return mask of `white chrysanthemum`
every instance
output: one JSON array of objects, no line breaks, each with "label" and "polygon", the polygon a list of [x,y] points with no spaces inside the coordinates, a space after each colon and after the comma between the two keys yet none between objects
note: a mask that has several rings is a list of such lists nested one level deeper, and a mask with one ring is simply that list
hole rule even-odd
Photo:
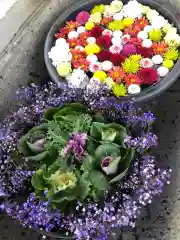
[{"label": "white chrysanthemum", "polygon": [[102,62],[102,70],[106,71],[110,71],[112,69],[113,65],[111,61],[106,61]]},{"label": "white chrysanthemum", "polygon": [[113,33],[113,37],[117,38],[121,38],[123,35],[122,31],[118,30],[115,30]]},{"label": "white chrysanthemum", "polygon": [[68,35],[68,38],[71,39],[77,39],[79,37],[79,33],[76,31],[70,31]]},{"label": "white chrysanthemum", "polygon": [[113,19],[116,20],[122,20],[123,18],[124,17],[122,12],[118,12],[120,13],[116,13],[113,15]]},{"label": "white chrysanthemum", "polygon": [[167,34],[177,34],[177,28],[173,27],[171,28],[167,31]]},{"label": "white chrysanthemum", "polygon": [[105,29],[102,33],[103,36],[107,36],[111,37],[113,33],[111,30],[107,29]]},{"label": "white chrysanthemum", "polygon": [[88,37],[90,38],[86,38],[88,39],[86,40],[88,44],[92,44],[96,43],[96,38],[94,37]]},{"label": "white chrysanthemum", "polygon": [[140,60],[140,66],[143,68],[151,68],[153,65],[153,63],[151,59],[147,58],[144,58]]},{"label": "white chrysanthemum", "polygon": [[96,63],[98,61],[98,57],[97,56],[93,54],[94,55],[90,55],[86,57],[86,60],[91,63]]},{"label": "white chrysanthemum", "polygon": [[65,40],[67,39],[61,38],[60,38],[56,40],[55,45],[55,46],[62,45],[68,45],[67,41]]},{"label": "white chrysanthemum", "polygon": [[165,43],[166,43],[171,47],[176,47],[180,46],[180,36],[177,34],[167,34],[164,38]]},{"label": "white chrysanthemum", "polygon": [[114,15],[113,11],[112,13],[109,5],[105,5],[104,12],[104,16],[105,18],[112,17]]},{"label": "white chrysanthemum", "polygon": [[143,11],[143,13],[145,16],[150,9],[150,7],[146,6],[141,4]]},{"label": "white chrysanthemum", "polygon": [[153,27],[150,25],[148,25],[144,27],[144,31],[148,33],[153,30]]},{"label": "white chrysanthemum", "polygon": [[89,81],[89,78],[88,77],[82,69],[74,69],[72,73],[73,74],[71,74],[67,77],[66,77],[69,87],[77,88],[81,88],[81,89],[85,88],[85,87]]},{"label": "white chrysanthemum", "polygon": [[100,71],[102,68],[102,66],[100,62],[95,62],[91,63],[89,67],[89,71],[93,73],[97,71]]},{"label": "white chrysanthemum", "polygon": [[155,18],[160,15],[159,14],[156,10],[154,10],[150,9],[147,13],[146,16],[149,21],[150,21],[154,20],[152,19]]},{"label": "white chrysanthemum", "polygon": [[139,85],[135,84],[130,84],[128,87],[128,93],[131,94],[137,94],[141,92],[141,89]]},{"label": "white chrysanthemum", "polygon": [[113,37],[112,40],[112,44],[115,45],[121,45],[122,43],[122,42],[121,38],[117,37]]},{"label": "white chrysanthemum", "polygon": [[160,55],[156,55],[152,57],[152,62],[156,65],[162,64],[163,62],[163,57]]},{"label": "white chrysanthemum", "polygon": [[149,39],[145,39],[144,41],[143,39],[142,45],[143,47],[150,48],[152,47],[152,41]]},{"label": "white chrysanthemum", "polygon": [[148,38],[148,33],[145,31],[140,31],[137,36],[138,38],[144,40]]},{"label": "white chrysanthemum", "polygon": [[159,67],[157,70],[158,74],[160,77],[164,77],[169,73],[169,69],[167,67],[163,66]]},{"label": "white chrysanthemum", "polygon": [[50,52],[48,54],[49,58],[52,59],[52,63],[56,68],[57,66],[57,65],[63,62],[70,62],[72,59],[72,54],[70,53],[69,44],[65,44],[61,45],[59,44],[51,48]]},{"label": "white chrysanthemum", "polygon": [[80,34],[86,32],[86,28],[84,26],[80,26],[77,28],[77,32]]},{"label": "white chrysanthemum", "polygon": [[164,17],[160,16],[158,16],[154,17],[151,21],[151,24],[153,28],[158,29],[159,28],[163,28],[168,22]]},{"label": "white chrysanthemum", "polygon": [[123,7],[123,12],[125,16],[133,18],[133,19],[141,17],[143,13],[143,10],[141,4],[140,5],[137,1],[133,0],[131,1],[129,1],[128,4]]}]

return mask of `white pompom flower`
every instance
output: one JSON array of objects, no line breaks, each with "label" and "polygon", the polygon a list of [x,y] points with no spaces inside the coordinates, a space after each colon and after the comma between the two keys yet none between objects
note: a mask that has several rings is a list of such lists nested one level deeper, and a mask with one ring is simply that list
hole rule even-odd
[{"label": "white pompom flower", "polygon": [[144,41],[143,39],[142,46],[146,48],[151,48],[153,43],[152,42],[150,39],[145,39]]},{"label": "white pompom flower", "polygon": [[156,55],[152,57],[152,62],[156,65],[162,64],[163,62],[163,57],[160,55]]},{"label": "white pompom flower", "polygon": [[160,77],[164,77],[169,73],[169,69],[167,67],[163,66],[159,67],[157,70],[158,74]]},{"label": "white pompom flower", "polygon": [[153,65],[153,63],[151,59],[147,58],[144,58],[140,60],[140,66],[143,68],[151,68]]},{"label": "white pompom flower", "polygon": [[110,71],[113,67],[113,63],[110,61],[106,61],[102,62],[102,70],[106,71]]},{"label": "white pompom flower", "polygon": [[113,37],[116,38],[121,38],[123,36],[123,32],[119,30],[115,30],[113,33]]},{"label": "white pompom flower", "polygon": [[165,20],[165,18],[161,16],[157,16],[153,18],[152,17],[151,23],[152,27],[156,29],[161,28],[163,28],[168,22],[169,21]]},{"label": "white pompom flower", "polygon": [[68,39],[77,39],[79,37],[79,33],[76,31],[70,31],[68,35]]},{"label": "white pompom flower", "polygon": [[114,54],[119,53],[122,51],[123,47],[122,45],[112,45],[110,48],[110,52]]},{"label": "white pompom flower", "polygon": [[86,41],[88,44],[92,44],[96,43],[96,38],[94,37],[90,37],[86,39]]},{"label": "white pompom flower", "polygon": [[128,93],[131,94],[137,94],[141,92],[141,89],[139,85],[135,84],[130,84],[128,87]]},{"label": "white pompom flower", "polygon": [[77,32],[80,34],[86,32],[86,28],[84,26],[80,26],[77,28]]},{"label": "white pompom flower", "polygon": [[94,54],[87,56],[86,59],[89,63],[96,63],[98,61],[98,57],[95,55]]},{"label": "white pompom flower", "polygon": [[111,30],[107,29],[105,29],[102,33],[103,36],[107,36],[111,37],[113,34],[113,32]]},{"label": "white pompom flower", "polygon": [[112,40],[112,44],[115,45],[121,45],[122,43],[122,42],[121,38],[117,37],[113,37]]},{"label": "white pompom flower", "polygon": [[102,66],[100,62],[94,62],[90,64],[89,68],[90,72],[95,73],[93,72],[100,71],[102,68]]},{"label": "white pompom flower", "polygon": [[148,33],[153,30],[153,29],[152,25],[148,25],[144,27],[144,31]]},{"label": "white pompom flower", "polygon": [[148,38],[148,33],[145,31],[140,31],[137,36],[138,38],[144,40]]},{"label": "white pompom flower", "polygon": [[69,87],[76,88],[81,88],[81,89],[85,88],[87,84],[89,81],[89,79],[85,72],[81,69],[74,69],[72,73],[73,74],[71,74],[67,77],[66,78],[66,79],[68,83]]}]

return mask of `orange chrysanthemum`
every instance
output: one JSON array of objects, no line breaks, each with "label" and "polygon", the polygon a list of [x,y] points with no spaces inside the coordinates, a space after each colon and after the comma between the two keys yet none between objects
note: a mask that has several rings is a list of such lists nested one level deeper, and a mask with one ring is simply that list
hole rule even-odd
[{"label": "orange chrysanthemum", "polygon": [[132,37],[137,37],[137,35],[141,30],[141,28],[140,27],[135,25],[135,24],[132,25],[124,29],[124,33],[127,34],[128,34]]},{"label": "orange chrysanthemum", "polygon": [[110,18],[103,18],[101,21],[101,25],[103,25],[103,26],[108,24],[109,23],[113,20],[113,17],[108,17]]},{"label": "orange chrysanthemum", "polygon": [[115,82],[120,83],[121,83],[121,81],[125,78],[125,74],[122,68],[120,67],[113,67],[113,68],[108,74],[108,76],[112,78]]},{"label": "orange chrysanthemum", "polygon": [[80,58],[77,60],[73,61],[73,67],[77,69],[79,68],[87,72],[89,71],[89,67],[90,63],[84,58],[80,57],[82,58]]},{"label": "orange chrysanthemum", "polygon": [[79,25],[80,24],[76,21],[70,21],[66,23],[66,27],[70,29],[70,31],[72,31],[76,29]]},{"label": "orange chrysanthemum", "polygon": [[90,36],[90,33],[88,32],[84,32],[79,35],[80,44],[81,42],[80,46],[84,46],[83,47],[87,45],[87,40],[86,42],[87,38],[91,37]]},{"label": "orange chrysanthemum", "polygon": [[79,61],[79,59],[84,58],[85,58],[85,52],[83,52],[79,49],[74,50],[76,49],[71,49],[72,59],[75,61]]},{"label": "orange chrysanthemum", "polygon": [[166,43],[162,42],[157,42],[159,43],[153,43],[152,48],[154,53],[158,55],[164,55],[168,49],[168,45]]},{"label": "orange chrysanthemum", "polygon": [[138,76],[134,74],[130,74],[130,75],[125,76],[125,81],[127,86],[132,85],[130,84],[135,84],[140,85],[142,81],[139,76]]},{"label": "orange chrysanthemum", "polygon": [[149,24],[147,19],[144,17],[141,18],[136,20],[134,25],[139,27],[141,30],[145,28],[144,27],[148,25]]},{"label": "orange chrysanthemum", "polygon": [[56,33],[55,36],[57,39],[61,38],[65,38],[66,37],[65,34],[61,33]]}]

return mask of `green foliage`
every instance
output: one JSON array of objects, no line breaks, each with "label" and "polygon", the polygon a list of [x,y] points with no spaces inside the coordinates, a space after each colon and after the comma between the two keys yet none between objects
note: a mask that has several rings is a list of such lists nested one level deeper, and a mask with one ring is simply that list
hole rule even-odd
[{"label": "green foliage", "polygon": [[[20,153],[30,160],[34,160],[39,161],[37,165],[39,169],[35,172],[31,182],[36,194],[42,198],[50,199],[54,207],[65,207],[77,200],[83,201],[90,198],[97,202],[103,199],[105,191],[109,191],[117,181],[121,181],[127,173],[130,165],[135,153],[133,149],[125,148],[124,139],[128,134],[126,128],[116,123],[108,123],[107,119],[99,112],[95,112],[89,111],[84,105],[77,103],[71,103],[59,108],[48,109],[44,114],[44,120],[46,123],[32,129],[24,136],[20,140],[18,148]],[[82,152],[82,157],[80,160],[74,151]],[[78,138],[73,138],[75,136]]]}]

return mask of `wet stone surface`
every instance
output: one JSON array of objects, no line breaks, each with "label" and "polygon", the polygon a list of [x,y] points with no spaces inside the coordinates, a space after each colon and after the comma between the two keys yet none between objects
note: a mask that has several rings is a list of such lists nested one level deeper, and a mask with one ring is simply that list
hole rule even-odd
[{"label": "wet stone surface", "polygon": [[[159,145],[155,152],[158,165],[163,167],[169,166],[173,169],[171,183],[168,187],[167,185],[164,194],[154,200],[153,203],[142,210],[142,214],[137,222],[137,226],[132,232],[124,233],[120,238],[116,237],[112,239],[119,240],[180,240],[180,186],[180,136],[180,78],[169,90],[158,98],[146,104],[144,108],[153,110],[157,118],[155,126],[155,131],[159,138]],[[2,116],[12,105],[12,100],[15,94],[15,90],[18,86],[27,84],[32,79],[48,79],[43,60],[43,48],[45,37],[51,25],[61,11],[70,4],[76,1],[74,0],[67,1],[61,0],[46,1],[43,7],[26,25],[17,35],[13,42],[9,46],[1,57],[0,62],[0,105]],[[23,229],[17,222],[0,213],[0,240],[37,240],[42,239],[41,235],[33,231]],[[5,103],[8,109],[4,110]],[[165,4],[165,0],[161,1]]]}]

